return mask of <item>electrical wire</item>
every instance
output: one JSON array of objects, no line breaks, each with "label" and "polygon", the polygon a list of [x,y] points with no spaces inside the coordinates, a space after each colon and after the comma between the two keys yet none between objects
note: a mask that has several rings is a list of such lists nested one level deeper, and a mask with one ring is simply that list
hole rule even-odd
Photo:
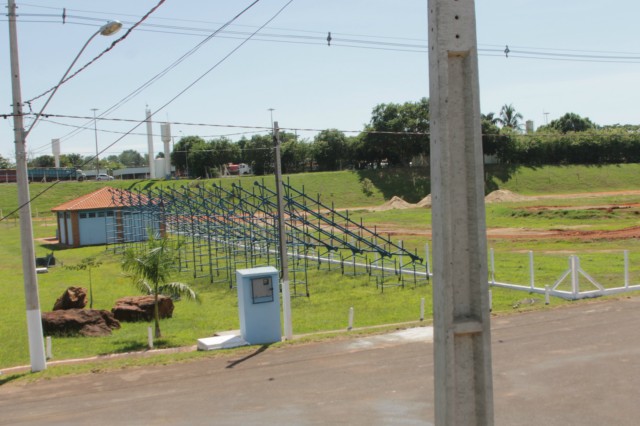
[{"label": "electrical wire", "polygon": [[37,96],[23,103],[30,104],[34,101],[54,91],[61,85],[72,79],[114,48],[115,46],[128,37],[131,32],[140,25],[167,0],[159,0],[159,2],[145,14],[142,18],[126,31],[124,35],[112,42],[110,46],[105,49],[90,61],[68,76],[57,85],[44,92]]},{"label": "electrical wire", "polygon": [[[219,28],[212,32],[207,37],[162,70],[153,76],[141,85],[101,113],[97,118],[101,118],[115,111],[141,93],[172,70],[202,47],[227,27],[237,20],[249,10],[257,4],[260,0],[255,0]],[[66,134],[59,138],[61,142],[63,142],[83,131],[82,129],[76,129]],[[36,148],[36,151],[48,149],[46,145]],[[91,120],[82,127],[85,128],[91,124]]]},{"label": "electrical wire", "polygon": [[[135,125],[124,135],[117,139],[99,152],[96,156],[84,162],[83,166],[121,141],[125,136],[134,131],[144,123],[176,100],[199,82],[212,71],[225,61],[251,39],[252,36],[256,34],[279,16],[294,0],[289,0],[268,20],[251,35],[227,54],[220,60],[183,89],[163,105],[148,116],[146,120],[140,121]],[[61,181],[58,181],[46,188],[36,195],[30,198],[29,203],[43,195],[57,185]],[[256,0],[244,11],[248,10],[261,0]],[[21,209],[24,205],[20,205],[19,207],[8,215],[10,215]],[[5,219],[3,217],[0,222]],[[166,0],[160,0],[163,2]]]}]

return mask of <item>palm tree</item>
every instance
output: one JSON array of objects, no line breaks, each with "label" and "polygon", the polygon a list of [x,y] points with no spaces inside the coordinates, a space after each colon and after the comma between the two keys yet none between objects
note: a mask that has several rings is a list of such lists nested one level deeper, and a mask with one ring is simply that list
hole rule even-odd
[{"label": "palm tree", "polygon": [[481,119],[482,121],[486,121],[491,124],[494,125],[498,124],[501,120],[497,117],[496,117],[494,112],[490,112],[486,114],[481,114]]},{"label": "palm tree", "polygon": [[501,108],[500,115],[497,121],[504,127],[508,127],[518,131],[522,126],[520,122],[523,118],[522,114],[516,112],[516,111],[512,104],[506,105],[506,104]]},{"label": "palm tree", "polygon": [[155,338],[160,338],[161,334],[159,322],[158,295],[162,294],[174,297],[183,297],[188,300],[194,300],[200,302],[199,296],[186,284],[179,282],[169,282],[170,277],[174,270],[174,261],[176,257],[176,250],[166,237],[160,238],[155,237],[152,230],[148,230],[149,239],[146,246],[140,250],[130,248],[125,251],[122,267],[128,276],[132,278],[135,285],[143,292],[154,295]]}]

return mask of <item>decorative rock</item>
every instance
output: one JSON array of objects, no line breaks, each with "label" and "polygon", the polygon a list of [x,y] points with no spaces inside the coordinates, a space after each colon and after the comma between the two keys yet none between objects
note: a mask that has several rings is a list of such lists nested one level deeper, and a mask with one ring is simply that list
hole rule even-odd
[{"label": "decorative rock", "polygon": [[[145,296],[134,296],[121,298],[116,301],[116,304],[111,311],[116,319],[120,321],[130,322],[139,321],[151,321],[154,317],[154,295],[147,295]],[[158,295],[158,307],[160,319],[172,317],[174,306],[172,299],[168,296]]]},{"label": "decorative rock", "polygon": [[63,336],[80,335],[89,337],[104,336],[111,335],[111,329],[120,329],[120,323],[114,317],[112,313],[106,310],[97,310],[70,309],[66,310],[59,310],[51,312],[45,312],[41,314],[44,333],[48,335],[56,335]]},{"label": "decorative rock", "polygon": [[87,304],[87,289],[80,287],[69,287],[56,301],[53,308],[54,311],[61,310],[76,309],[80,309],[84,308]]}]

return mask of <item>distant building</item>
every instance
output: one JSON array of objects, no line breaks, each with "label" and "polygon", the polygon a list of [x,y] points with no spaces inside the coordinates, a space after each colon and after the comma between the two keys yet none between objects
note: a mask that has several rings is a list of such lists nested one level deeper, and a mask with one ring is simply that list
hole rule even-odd
[{"label": "distant building", "polygon": [[123,200],[137,196],[128,191],[108,187],[104,187],[96,191],[55,207],[51,211],[57,214],[58,235],[60,243],[72,247],[78,247],[111,243],[142,241],[147,239],[146,228],[159,229],[161,225],[153,221],[150,216],[141,214],[138,210],[134,210],[128,202]]}]

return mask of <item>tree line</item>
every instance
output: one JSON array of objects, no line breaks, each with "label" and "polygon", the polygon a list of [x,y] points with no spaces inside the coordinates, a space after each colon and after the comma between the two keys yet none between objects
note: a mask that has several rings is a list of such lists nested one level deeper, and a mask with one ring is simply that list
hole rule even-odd
[{"label": "tree line", "polygon": [[[337,129],[327,129],[320,132],[310,141],[287,131],[280,132],[282,169],[284,173],[389,167],[427,166],[430,147],[429,134],[430,126],[428,98],[423,98],[416,102],[378,104],[373,108],[370,121],[359,134],[349,135]],[[501,163],[514,165],[593,164],[640,162],[640,126],[634,125],[599,126],[587,118],[574,113],[568,113],[535,130],[525,128],[522,116],[512,104],[504,104],[498,113],[489,112],[481,115],[481,134],[484,153]],[[271,134],[257,134],[234,141],[223,137],[206,140],[198,136],[183,136],[174,146],[170,161],[180,175],[194,177],[217,177],[228,163],[245,163],[251,165],[255,175],[271,174],[274,168],[274,142]],[[148,157],[133,150],[127,150],[118,155],[111,155],[100,159],[100,168],[110,170],[126,167],[140,167],[148,164]],[[83,157],[78,154],[61,155],[61,167],[95,167],[93,156]],[[53,156],[45,155],[31,160],[29,167],[53,167]],[[0,167],[9,167],[8,161],[0,158]]]}]

